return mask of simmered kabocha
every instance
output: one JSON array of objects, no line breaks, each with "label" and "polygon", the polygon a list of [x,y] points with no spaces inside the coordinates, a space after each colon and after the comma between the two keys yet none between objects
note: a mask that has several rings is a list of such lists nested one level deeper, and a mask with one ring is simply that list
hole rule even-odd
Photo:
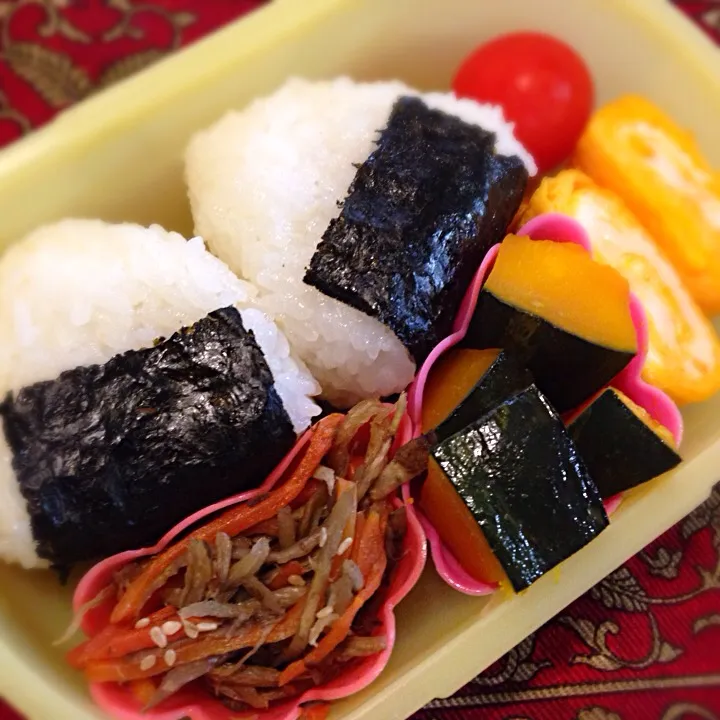
[{"label": "simmered kabocha", "polygon": [[598,490],[561,420],[546,398],[534,385],[510,398],[471,425],[434,446],[427,478],[422,491],[421,507],[463,567],[478,580],[496,582],[506,575],[515,590],[521,591],[587,544],[607,526],[608,521]]},{"label": "simmered kabocha", "polygon": [[[496,349],[474,350],[453,348],[444,354],[433,367],[426,384],[423,399],[422,428],[435,443],[445,440],[456,432],[464,429],[517,392],[533,384],[531,375],[504,352]],[[479,527],[448,479],[432,459],[428,475],[422,487],[419,503],[422,512],[442,534],[443,541],[466,569],[477,578],[493,583],[502,581],[504,574]]]},{"label": "simmered kabocha", "polygon": [[463,346],[477,349],[501,347],[512,352],[520,364],[530,371],[538,387],[561,414],[578,406],[608,384],[630,362],[637,352],[636,332],[630,312],[630,295],[627,281],[612,268],[595,262],[583,248],[575,244],[536,240],[510,235],[502,243],[495,264],[479,297]]},{"label": "simmered kabocha", "polygon": [[423,432],[432,432],[433,442],[441,442],[479,419],[517,392],[534,384],[530,372],[518,364],[508,352],[492,349],[485,350],[451,349],[434,366],[425,387],[423,406]]},{"label": "simmered kabocha", "polygon": [[672,436],[666,428],[654,421],[644,408],[640,407],[618,390],[609,387],[578,415],[568,428],[572,438],[603,498],[607,499],[619,493],[629,490],[670,470],[680,463],[681,459],[675,449]]}]

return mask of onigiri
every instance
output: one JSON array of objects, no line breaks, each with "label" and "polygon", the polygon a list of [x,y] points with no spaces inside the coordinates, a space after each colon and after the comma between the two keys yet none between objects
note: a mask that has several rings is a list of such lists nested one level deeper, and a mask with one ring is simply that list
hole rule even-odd
[{"label": "onigiri", "polygon": [[[53,384],[70,377],[77,368],[104,367],[130,351],[146,352],[181,329],[191,327],[223,308],[240,313],[234,321],[246,343],[259,348],[258,362],[269,368],[268,384],[280,399],[279,410],[287,420],[291,441],[310,424],[311,418],[320,412],[312,398],[320,389],[306,367],[292,355],[287,340],[271,319],[255,305],[257,292],[251,284],[237,278],[225,264],[207,251],[201,238],[188,239],[158,227],[69,219],[38,229],[9,249],[0,260],[0,397],[5,398],[4,405],[19,398],[27,405],[31,396],[53,398]],[[30,567],[44,566],[47,559],[39,557],[28,510],[26,486],[22,492],[16,470],[23,465],[7,443],[8,431],[17,437],[27,428],[8,427],[8,418],[22,415],[15,406],[13,413],[3,410],[4,432],[0,435],[0,557]],[[198,488],[195,508],[205,505],[202,488]],[[43,468],[51,467],[55,458],[42,457]],[[211,350],[221,358],[229,352],[220,347]],[[77,436],[79,453],[88,439]],[[28,484],[40,484],[39,475]]]},{"label": "onigiri", "polygon": [[396,333],[378,319],[309,285],[304,278],[328,225],[336,218],[358,168],[374,150],[396,102],[402,97],[419,97],[429,107],[457,117],[494,134],[494,153],[518,158],[530,174],[537,172],[533,160],[514,136],[500,109],[442,93],[421,93],[399,82],[358,83],[346,78],[320,82],[292,79],[270,96],[252,102],[244,111],[232,111],[192,138],[186,152],[186,178],[196,232],[204,237],[210,250],[258,288],[257,304],[281,326],[291,345],[322,386],[324,397],[337,406],[348,406],[362,398],[391,395],[404,389],[413,379],[417,363]]}]

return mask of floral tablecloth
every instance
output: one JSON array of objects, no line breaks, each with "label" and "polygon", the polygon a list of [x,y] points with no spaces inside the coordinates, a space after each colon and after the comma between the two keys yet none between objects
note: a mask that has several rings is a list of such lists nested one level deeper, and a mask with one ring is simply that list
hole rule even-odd
[{"label": "floral tablecloth", "polygon": [[[720,485],[707,503],[603,581],[450,699],[434,701],[413,718],[420,720],[720,720]],[[204,35],[258,5],[257,0],[0,0],[0,145],[9,143],[50,119],[57,112]],[[675,4],[698,22],[708,34],[720,43],[720,0],[675,0]],[[14,712],[0,702],[0,720],[17,720]]]}]

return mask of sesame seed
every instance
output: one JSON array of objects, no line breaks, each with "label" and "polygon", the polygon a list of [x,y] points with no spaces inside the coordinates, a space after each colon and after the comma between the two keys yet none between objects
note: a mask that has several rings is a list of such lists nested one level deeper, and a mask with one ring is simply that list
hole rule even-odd
[{"label": "sesame seed", "polygon": [[333,608],[330,604],[317,612],[316,616],[319,620],[326,617],[333,613]]},{"label": "sesame seed", "polygon": [[146,671],[151,669],[156,663],[157,658],[153,655],[147,655],[140,661],[140,667],[141,671]]},{"label": "sesame seed", "polygon": [[200,632],[210,632],[215,630],[218,628],[218,624],[214,622],[201,622],[197,624],[197,630]]},{"label": "sesame seed", "polygon": [[324,526],[323,528],[322,526],[320,534],[319,542],[318,544],[320,548],[323,548],[327,540],[327,534],[328,536],[327,530]]},{"label": "sesame seed", "polygon": [[164,660],[167,666],[173,666],[176,661],[177,657],[175,650],[171,649],[167,649],[164,655]]},{"label": "sesame seed", "polygon": [[295,574],[288,576],[288,584],[298,587],[302,587],[306,584],[304,579],[302,576]]},{"label": "sesame seed", "polygon": [[167,636],[171,636],[175,634],[181,630],[182,626],[181,622],[175,621],[167,621],[161,626],[163,633]]},{"label": "sesame seed", "polygon": [[349,549],[353,542],[354,537],[346,537],[342,542],[338,548],[337,555],[342,555]]},{"label": "sesame seed", "polygon": [[191,639],[196,639],[199,634],[198,627],[194,624],[186,620],[183,620],[183,626],[186,636]]},{"label": "sesame seed", "polygon": [[168,643],[167,638],[160,627],[154,626],[150,631],[150,637],[154,644],[161,648],[166,647]]},{"label": "sesame seed", "polygon": [[146,617],[147,618],[142,618],[137,621],[135,625],[135,629],[141,629],[147,627],[150,623],[150,619]]}]

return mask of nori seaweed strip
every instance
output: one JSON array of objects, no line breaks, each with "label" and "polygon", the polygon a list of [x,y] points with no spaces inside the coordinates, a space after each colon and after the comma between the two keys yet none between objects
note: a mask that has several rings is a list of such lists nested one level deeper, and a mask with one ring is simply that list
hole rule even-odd
[{"label": "nori seaweed strip", "polygon": [[451,482],[478,523],[516,591],[522,590],[587,544],[609,524],[598,491],[560,418],[536,387],[532,386],[507,401],[480,420],[431,449],[431,454]]},{"label": "nori seaweed strip", "polygon": [[115,356],[105,364],[80,367],[63,373],[55,380],[38,383],[7,396],[0,408],[18,482],[27,502],[39,555],[60,567],[153,543],[174,524],[201,507],[259,484],[295,442],[295,435],[287,413],[275,389],[272,374],[252,332],[245,329],[237,309],[227,308],[215,312],[156,346]]},{"label": "nori seaweed strip", "polygon": [[398,99],[374,151],[358,169],[338,217],[331,221],[313,256],[303,281],[328,295],[380,320],[393,330],[419,365],[434,346],[449,334],[465,290],[489,248],[501,240],[521,202],[529,175],[519,157],[495,154],[495,134],[427,106],[419,98],[405,97]]}]

